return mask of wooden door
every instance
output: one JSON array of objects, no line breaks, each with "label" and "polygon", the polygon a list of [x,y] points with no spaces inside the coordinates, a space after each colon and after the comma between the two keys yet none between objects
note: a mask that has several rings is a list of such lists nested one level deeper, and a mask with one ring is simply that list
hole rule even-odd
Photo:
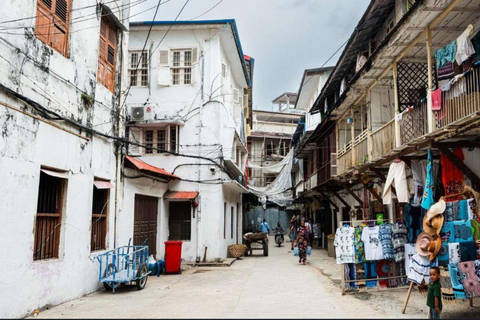
[{"label": "wooden door", "polygon": [[143,245],[144,243],[149,246],[149,254],[156,256],[157,251],[156,247],[157,239],[157,231],[158,199],[159,198],[136,194],[135,196],[134,219],[134,234],[133,245]]}]

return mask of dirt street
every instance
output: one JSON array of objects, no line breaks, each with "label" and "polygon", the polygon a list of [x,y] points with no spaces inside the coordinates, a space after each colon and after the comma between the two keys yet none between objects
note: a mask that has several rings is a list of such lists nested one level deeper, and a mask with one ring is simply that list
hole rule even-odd
[{"label": "dirt street", "polygon": [[[146,288],[142,291],[138,291],[134,288],[120,288],[115,295],[103,290],[43,311],[39,314],[40,318],[204,318],[355,318],[363,317],[374,318],[426,318],[425,298],[414,291],[406,314],[401,314],[401,308],[407,289],[390,290],[386,292],[374,292],[363,295],[353,294],[342,296],[338,285],[339,269],[332,258],[327,257],[325,250],[313,250],[309,265],[300,265],[297,258],[289,252],[290,243],[286,243],[280,248],[274,247],[271,240],[268,258],[260,255],[261,251],[255,252],[256,256],[243,258],[234,262],[231,267],[192,268],[179,275],[150,276]],[[446,307],[445,317],[459,316],[480,317],[480,307],[469,308],[467,303],[457,303],[453,310]]]}]

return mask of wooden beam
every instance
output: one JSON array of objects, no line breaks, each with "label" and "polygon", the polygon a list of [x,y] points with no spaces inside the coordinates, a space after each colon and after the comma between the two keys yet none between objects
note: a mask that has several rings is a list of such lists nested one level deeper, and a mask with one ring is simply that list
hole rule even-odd
[{"label": "wooden beam", "polygon": [[373,189],[365,188],[381,203],[383,203],[383,200],[381,196],[372,188]]},{"label": "wooden beam", "polygon": [[324,192],[320,192],[325,199],[333,206],[335,210],[339,211],[339,207],[324,193]]},{"label": "wooden beam", "polygon": [[[386,178],[384,174],[382,173],[380,169],[376,168],[371,168],[371,169],[384,184],[386,182]],[[392,192],[396,197],[396,191],[393,185],[391,187]]]},{"label": "wooden beam", "polygon": [[460,170],[463,174],[469,178],[473,185],[473,188],[476,189],[480,188],[480,178],[469,168],[462,161],[456,157],[454,153],[452,152],[447,148],[443,147],[439,147],[440,151]]},{"label": "wooden beam", "polygon": [[349,186],[342,182],[339,182],[350,195],[362,206],[363,206],[363,201],[351,190]]},{"label": "wooden beam", "polygon": [[[449,11],[453,12],[480,12],[480,8],[478,7],[460,7],[458,8],[454,8]],[[423,11],[438,12],[440,12],[444,10],[446,10],[446,8],[442,7],[434,7],[428,6],[423,9]]]},{"label": "wooden beam", "polygon": [[[459,27],[455,28],[453,27],[439,27],[437,28],[433,28],[432,31],[445,32],[462,32],[467,28],[465,27],[463,28]],[[417,27],[409,27],[408,26],[407,31],[423,31],[424,29],[425,28]]]},{"label": "wooden beam", "polygon": [[[337,193],[338,192],[332,191],[332,194],[338,198],[342,203],[342,205],[343,203],[345,207],[350,208],[352,207]],[[338,211],[338,206],[337,209]]]},{"label": "wooden beam", "polygon": [[433,147],[440,148],[438,147],[451,148],[471,148],[480,147],[480,141],[476,140],[474,141],[463,141],[447,142],[443,142],[433,143]]}]

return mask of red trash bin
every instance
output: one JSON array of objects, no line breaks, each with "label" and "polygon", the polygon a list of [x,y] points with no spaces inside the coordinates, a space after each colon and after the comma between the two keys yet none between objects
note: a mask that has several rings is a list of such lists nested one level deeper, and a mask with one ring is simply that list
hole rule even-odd
[{"label": "red trash bin", "polygon": [[172,273],[181,274],[181,257],[182,247],[183,241],[165,241],[165,273]]}]

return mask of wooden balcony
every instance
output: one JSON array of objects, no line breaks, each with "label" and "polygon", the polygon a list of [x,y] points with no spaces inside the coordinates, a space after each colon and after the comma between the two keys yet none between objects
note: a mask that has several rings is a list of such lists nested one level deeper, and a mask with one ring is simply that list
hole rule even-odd
[{"label": "wooden balcony", "polygon": [[353,165],[352,160],[352,145],[353,147],[352,141],[349,141],[343,148],[339,149],[338,153],[337,154],[337,175],[340,175],[344,173],[349,171],[349,168]]},{"label": "wooden balcony", "polygon": [[442,110],[438,111],[434,111],[436,129],[441,129],[455,123],[459,124],[465,119],[480,111],[480,69],[476,67],[452,85],[449,91],[442,92],[442,97],[443,103]]},{"label": "wooden balcony", "polygon": [[362,133],[355,137],[353,145],[353,154],[352,163],[354,166],[361,165],[368,162],[368,130],[364,130]]},{"label": "wooden balcony", "polygon": [[392,119],[380,128],[371,134],[372,148],[371,152],[372,154],[372,160],[380,157],[386,154],[392,150],[395,146],[395,119]]},{"label": "wooden balcony", "polygon": [[400,128],[401,144],[403,145],[407,144],[412,141],[425,135],[428,133],[427,110],[427,101],[421,103],[414,108],[409,112],[407,111],[402,113],[402,119],[400,122]]}]

